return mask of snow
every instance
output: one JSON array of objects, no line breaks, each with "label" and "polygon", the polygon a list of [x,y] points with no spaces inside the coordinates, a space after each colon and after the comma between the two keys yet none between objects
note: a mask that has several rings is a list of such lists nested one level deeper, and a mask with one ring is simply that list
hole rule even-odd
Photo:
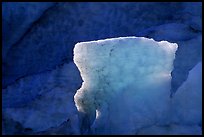
[{"label": "snow", "polygon": [[[92,132],[96,134],[133,134],[140,128],[144,126],[153,124],[158,122],[159,123],[168,122],[168,115],[164,115],[168,113],[168,105],[169,101],[171,76],[170,75],[173,68],[173,62],[177,48],[177,43],[170,43],[166,41],[157,42],[151,39],[136,37],[122,37],[120,38],[115,38],[95,41],[76,43],[74,50],[74,62],[77,66],[81,74],[83,81],[82,86],[74,96],[76,105],[79,112],[85,113],[84,119],[89,119],[89,123],[81,123],[83,127],[91,126]],[[95,112],[97,109],[97,119],[95,119]]]}]

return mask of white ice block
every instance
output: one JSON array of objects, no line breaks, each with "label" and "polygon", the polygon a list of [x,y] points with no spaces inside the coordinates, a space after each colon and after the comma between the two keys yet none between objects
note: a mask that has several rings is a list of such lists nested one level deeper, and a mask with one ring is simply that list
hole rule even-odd
[{"label": "white ice block", "polygon": [[152,39],[141,37],[122,37],[116,38],[94,41],[77,43],[74,49],[74,62],[78,68],[84,81],[81,87],[77,92],[74,97],[77,109],[87,116],[82,118],[89,122],[81,123],[87,126],[91,126],[91,132],[99,134],[135,134],[140,127],[162,121],[169,115],[167,115],[170,91],[171,73],[173,66],[173,61],[175,57],[175,53],[178,47],[176,43],[170,43],[166,41],[157,42]]}]

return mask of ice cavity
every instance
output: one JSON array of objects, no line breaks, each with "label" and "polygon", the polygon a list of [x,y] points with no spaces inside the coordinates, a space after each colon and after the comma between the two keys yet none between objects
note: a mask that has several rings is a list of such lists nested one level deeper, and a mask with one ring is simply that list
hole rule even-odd
[{"label": "ice cavity", "polygon": [[81,112],[81,127],[86,128],[81,132],[100,134],[136,134],[138,129],[146,126],[150,126],[158,123],[163,124],[168,123],[168,118],[170,114],[169,112],[169,101],[171,76],[171,72],[173,68],[173,61],[175,57],[175,53],[178,47],[176,43],[170,43],[166,41],[157,42],[152,39],[141,37],[121,37],[119,38],[115,38],[95,41],[76,43],[74,50],[74,62],[80,71],[83,81],[81,88],[77,92],[74,97],[78,111]]}]

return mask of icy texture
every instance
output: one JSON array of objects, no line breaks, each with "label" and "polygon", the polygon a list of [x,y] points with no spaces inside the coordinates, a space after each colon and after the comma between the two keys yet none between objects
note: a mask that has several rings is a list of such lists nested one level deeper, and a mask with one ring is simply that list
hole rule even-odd
[{"label": "icy texture", "polygon": [[173,112],[175,112],[174,115],[174,122],[177,123],[182,123],[187,125],[191,125],[196,124],[200,126],[202,125],[202,64],[200,61],[189,73],[188,78],[177,91],[174,98],[173,99]]},{"label": "icy texture", "polygon": [[194,31],[200,31],[201,33],[202,29],[202,3],[200,2],[184,2],[183,4],[184,8],[182,12],[184,14],[181,16],[177,18],[181,18],[184,23],[189,25],[193,30],[194,28]]},{"label": "icy texture", "polygon": [[26,31],[32,24],[34,22],[39,18],[46,9],[53,5],[53,3],[51,2],[44,2],[40,3],[36,2],[26,2],[28,3],[20,2],[3,2],[2,11],[3,16],[2,20],[3,26],[3,50],[3,61],[6,57],[6,55],[10,47],[18,41],[23,35]]},{"label": "icy texture", "polygon": [[[3,125],[4,132],[5,132],[14,125],[15,122],[18,122],[21,127],[25,129],[27,128],[31,129],[32,133],[35,133],[39,131],[44,131],[52,127],[57,127],[65,121],[68,121],[67,132],[63,131],[62,134],[67,134],[72,133],[79,134],[79,128],[77,123],[78,119],[77,109],[74,104],[74,97],[75,91],[79,88],[81,83],[81,79],[79,73],[75,68],[74,63],[69,63],[62,66],[46,74],[42,74],[31,77],[25,78],[20,81],[14,85],[10,86],[6,89],[2,91],[3,93],[3,101],[2,99],[3,107],[3,117],[6,117],[6,119],[11,119],[15,121],[8,125]],[[12,132],[7,132],[7,134],[12,133]]]},{"label": "icy texture", "polygon": [[195,32],[189,27],[189,25],[181,23],[167,23],[169,24],[164,24],[156,26],[154,26],[144,30],[140,32],[136,35],[150,37],[150,38],[154,38],[154,39],[159,41],[163,40],[167,40],[172,42],[176,42],[188,40],[193,38],[197,36],[199,34]]},{"label": "icy texture", "polygon": [[[48,92],[54,88],[59,87],[64,88],[64,90],[68,90],[68,91],[73,93],[74,94],[77,87],[80,87],[81,82],[81,78],[76,66],[73,62],[68,63],[70,64],[65,64],[56,68],[55,70],[44,73],[42,73],[23,78],[14,84],[5,89],[2,90],[3,99],[2,104],[3,108],[12,107],[22,107],[26,104],[27,104],[43,94]],[[15,89],[15,93],[14,95],[14,91]]]},{"label": "icy texture", "polygon": [[[18,122],[22,124],[23,127],[33,129],[31,130],[35,132],[38,131],[43,131],[51,127],[56,127],[60,125],[63,122],[67,120],[71,121],[71,124],[76,126],[79,124],[77,123],[78,117],[77,112],[72,100],[73,100],[73,94],[69,93],[65,93],[68,91],[63,91],[63,90],[59,88],[55,88],[48,93],[37,99],[25,107],[21,108],[9,108],[5,109],[4,114]],[[72,128],[68,129],[72,131]]]},{"label": "icy texture", "polygon": [[170,118],[169,116],[170,121],[169,124],[165,125],[157,125],[146,127],[140,129],[137,134],[154,134],[152,135],[161,134],[166,134],[195,135],[201,135],[202,133],[202,63],[200,62],[191,70],[187,79],[178,90],[175,95],[170,102]]},{"label": "icy texture", "polygon": [[189,71],[200,61],[201,61],[202,53],[202,36],[201,31],[197,31],[192,29],[189,25],[180,23],[169,23],[171,24],[166,24],[154,27],[152,27],[142,32],[138,33],[139,36],[143,36],[155,39],[156,40],[166,40],[172,42],[176,42],[179,46],[177,51],[176,52],[176,57],[174,61],[174,69],[172,73],[172,86],[171,90],[174,94],[177,90],[187,78],[188,76]]},{"label": "icy texture", "polygon": [[[156,42],[152,39],[132,37],[122,37],[120,38],[116,38],[96,41],[77,43],[74,49],[74,62],[77,66],[81,74],[83,81],[82,87],[77,92],[74,97],[78,111],[82,112],[82,121],[81,125],[85,128],[90,128],[91,126],[91,133],[98,134],[135,134],[138,128],[156,123],[160,123],[168,122],[168,106],[170,86],[171,77],[170,74],[173,68],[173,61],[175,56],[175,52],[177,48],[177,44],[172,44],[165,41]],[[89,133],[90,131],[84,131]]]},{"label": "icy texture", "polygon": [[172,73],[172,85],[171,92],[174,94],[177,90],[187,78],[188,77],[188,73],[200,60],[201,62],[202,40],[202,7],[202,3],[200,2],[185,2],[180,4],[183,6],[180,8],[177,14],[175,14],[176,21],[172,23],[165,23],[161,25],[155,26],[145,29],[142,31],[137,33],[136,36],[140,36],[152,38],[156,40],[166,40],[170,42],[175,42],[177,43],[179,47],[176,53],[176,58],[174,62],[174,69]]},{"label": "icy texture", "polygon": [[[12,52],[13,51],[13,47],[16,47],[30,32],[31,28],[37,24],[42,18],[44,14],[48,9],[54,5],[54,3],[52,2],[25,2],[27,3],[21,2],[5,2],[3,3],[2,4],[2,30],[3,34],[2,36],[3,42],[2,40],[2,45],[3,53],[2,51],[3,63],[3,86],[5,89],[5,85],[10,84],[10,82],[18,78],[20,77],[18,76],[24,76],[21,74],[25,73],[25,70],[23,70],[22,66],[18,69],[13,69],[26,62],[29,63],[26,65],[30,64],[30,61],[27,61],[24,57],[24,60],[18,60],[20,55],[18,54],[23,54],[25,55],[27,53],[22,53],[23,51],[18,49],[17,47],[18,53],[16,53]],[[15,63],[16,67],[14,67],[10,69],[10,65],[12,64]],[[9,56],[12,56],[13,60],[9,60],[9,63],[7,59],[11,57]],[[36,39],[32,39],[33,42]],[[8,54],[11,52],[13,54]]]},{"label": "icy texture", "polygon": [[172,86],[171,90],[175,93],[177,90],[181,85],[187,78],[190,70],[199,62],[202,61],[202,35],[198,35],[198,36],[192,39],[185,41],[178,42],[179,46],[179,47],[176,53],[176,58],[174,61],[174,69],[172,72]]},{"label": "icy texture", "polygon": [[144,129],[138,132],[138,135],[201,135],[202,131],[201,127],[200,127],[196,125],[181,125],[171,124],[173,125],[161,126],[154,126],[147,128]]},{"label": "icy texture", "polygon": [[[76,67],[68,67],[63,71],[60,70],[62,64],[72,61],[73,53],[73,47],[77,42],[108,38],[108,37],[131,36],[140,36],[152,38],[157,41],[164,40],[178,44],[178,48],[176,52],[176,56],[174,62],[174,69],[172,75],[172,91],[176,92],[177,90],[188,77],[188,72],[201,60],[202,48],[202,2],[167,2],[163,3],[157,2],[135,2],[127,2],[117,3],[107,2],[99,3],[87,2],[85,3],[81,2],[71,3],[67,2],[47,3],[28,2],[24,3],[20,2],[2,2],[2,39],[3,37],[2,50],[3,59],[2,66],[2,84],[4,88],[2,92],[3,108],[2,113],[7,108],[14,108],[12,109],[24,108],[28,110],[28,104],[30,104],[35,100],[41,101],[38,97],[46,95],[53,89],[57,89],[57,85],[63,89],[68,89],[74,94],[80,85],[81,80],[78,73],[75,75],[78,70]],[[2,121],[7,126],[6,130],[6,134],[30,134],[30,129],[22,126],[21,123],[12,120],[11,117],[5,118],[7,115],[3,115]],[[46,129],[46,131],[39,132],[39,134],[73,134],[72,130],[66,129],[70,122],[69,121],[55,127]],[[34,127],[37,123],[31,123],[30,127]],[[48,105],[53,102],[42,102]],[[54,103],[58,98],[52,98]],[[45,105],[38,105],[39,109]],[[30,105],[30,110],[34,108]]]},{"label": "icy texture", "polygon": [[[187,11],[181,12],[185,7],[184,3],[172,2],[160,3],[148,2],[134,3],[124,2],[120,3],[108,2],[100,2],[96,3],[90,2],[84,3],[80,2],[72,3],[66,2],[64,3],[58,3],[53,7],[47,10],[45,14],[30,27],[26,32],[25,36],[9,48],[8,52],[3,49],[3,54],[7,54],[3,65],[3,86],[4,88],[16,80],[23,77],[52,69],[56,66],[66,62],[72,61],[73,53],[73,47],[77,42],[108,38],[109,37],[132,36],[137,36],[137,33],[150,27],[175,22],[180,22],[180,20]],[[11,3],[9,3],[11,7],[18,9],[17,7],[26,5],[32,12],[25,10],[25,14],[19,14],[18,22],[13,23],[18,26],[18,33],[13,33],[14,37],[19,37],[19,33],[24,32],[24,29],[20,29],[18,24],[21,23],[23,28],[27,28],[27,26],[24,22],[29,22],[32,16],[31,13],[34,13],[39,17],[41,9],[34,9],[35,13],[30,6],[26,4],[19,3],[19,6]],[[3,31],[3,35],[9,41],[13,41],[10,36],[7,31]],[[6,14],[13,11],[5,8],[3,11],[3,19],[6,18]],[[3,28],[9,24],[5,22],[5,25],[3,22]],[[15,21],[15,16],[10,19]],[[26,17],[30,14],[29,18]],[[152,10],[149,10],[150,6]]]}]

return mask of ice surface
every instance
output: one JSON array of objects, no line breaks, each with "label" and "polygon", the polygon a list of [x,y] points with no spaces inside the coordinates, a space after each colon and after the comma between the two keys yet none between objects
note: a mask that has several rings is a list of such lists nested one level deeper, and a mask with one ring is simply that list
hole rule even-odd
[{"label": "ice surface", "polygon": [[159,26],[155,26],[138,33],[139,36],[143,36],[157,40],[166,40],[170,42],[176,42],[179,46],[177,51],[176,52],[176,56],[174,62],[174,68],[172,72],[172,88],[171,90],[174,94],[177,90],[187,78],[188,76],[189,71],[200,61],[201,61],[202,52],[202,36],[201,31],[192,31],[192,29],[188,24],[178,23],[170,23],[168,24],[161,25]]},{"label": "ice surface", "polygon": [[[5,89],[2,90],[2,95],[3,97],[2,102],[2,106],[3,108],[12,107],[18,107],[16,108],[22,107],[36,99],[38,97],[48,92],[54,88],[59,87],[63,88],[63,90],[68,90],[68,92],[72,92],[72,94],[74,94],[76,89],[80,87],[81,79],[80,75],[77,69],[77,68],[73,62],[68,63],[70,64],[65,64],[51,71],[49,71],[45,73],[41,73],[27,77],[23,78],[14,84]],[[15,93],[14,95],[14,91],[15,89]]]},{"label": "ice surface", "polygon": [[170,43],[166,41],[157,42],[152,39],[149,39],[141,37],[120,37],[122,38],[117,38],[102,40],[88,42],[76,43],[74,50],[74,62],[77,66],[81,74],[83,81],[82,87],[77,92],[74,97],[77,109],[84,114],[82,117],[82,126],[86,128],[92,128],[88,132],[100,134],[135,134],[139,128],[156,123],[168,123],[169,99],[170,90],[171,72],[173,68],[173,61],[175,57],[175,52],[177,49],[177,43]]},{"label": "ice surface", "polygon": [[174,121],[176,123],[181,123],[189,125],[194,125],[192,124],[200,125],[201,127],[202,123],[202,64],[200,61],[189,73],[188,78],[177,91],[174,98],[173,99],[173,103],[174,107],[173,107]]},{"label": "ice surface", "polygon": [[198,35],[198,36],[189,40],[178,42],[179,47],[176,53],[176,57],[174,61],[174,69],[172,72],[172,84],[171,91],[175,93],[182,84],[183,82],[187,80],[188,76],[190,70],[195,67],[195,65],[201,61],[202,61],[202,35]]},{"label": "ice surface", "polygon": [[65,93],[68,91],[65,91],[59,88],[54,88],[56,89],[52,89],[49,93],[45,94],[40,98],[27,105],[26,107],[20,108],[6,108],[4,111],[4,115],[6,115],[16,121],[17,121],[22,124],[24,128],[28,128],[32,129],[33,132],[42,131],[43,131],[51,127],[56,127],[60,125],[62,123],[67,120],[71,120],[72,124],[77,126],[77,121],[73,118],[78,117],[76,108],[75,107],[73,101],[73,95],[70,93]]},{"label": "ice surface", "polygon": [[[37,7],[38,3],[34,3],[33,6],[27,3],[9,3],[11,7],[16,10],[12,10],[9,8],[4,8],[7,3],[3,4],[3,30],[3,35],[8,42],[15,42],[26,30],[26,34],[15,44],[9,48],[5,44],[5,51],[3,48],[3,53],[7,56],[3,61],[3,86],[4,88],[15,81],[16,79],[53,69],[56,66],[69,61],[73,61],[73,48],[76,42],[88,41],[98,39],[102,39],[110,37],[135,36],[137,33],[150,27],[180,21],[180,20],[186,12],[180,13],[184,8],[183,3],[173,2],[138,2],[124,2],[120,3],[110,2],[85,2],[87,3],[79,2],[66,2],[60,3],[59,1],[53,8],[46,10],[46,13],[42,15],[42,11],[48,7],[49,3],[41,3]],[[12,24],[12,31],[9,30],[9,24]],[[33,24],[32,24],[35,19],[39,19]],[[21,7],[26,9],[22,11]],[[148,10],[150,6],[152,10]],[[198,9],[198,13],[202,10]],[[8,20],[8,22],[4,22],[4,20]],[[14,16],[7,16],[11,14]],[[179,16],[177,20],[176,16]],[[184,33],[188,35],[188,32]]]},{"label": "ice surface", "polygon": [[140,130],[138,133],[138,135],[201,135],[202,131],[201,127],[200,127],[196,125],[183,125],[171,124],[173,125],[161,126],[154,126]]},{"label": "ice surface", "polygon": [[167,23],[169,24],[164,24],[156,26],[153,26],[143,31],[137,33],[137,36],[143,36],[147,37],[152,38],[158,41],[165,40],[172,42],[176,42],[188,40],[193,38],[197,36],[198,34],[190,29],[189,25],[182,23]]},{"label": "ice surface", "polygon": [[34,22],[40,17],[45,10],[54,4],[53,2],[44,2],[40,3],[36,2],[29,2],[25,3],[21,2],[5,2],[3,3],[2,4],[2,19],[3,27],[2,27],[4,36],[3,34],[2,36],[3,40],[3,60],[5,60],[7,52],[8,52],[10,47],[18,41],[32,24]]},{"label": "ice surface", "polygon": [[[3,125],[7,125],[6,134],[21,134],[24,129],[30,127],[35,127],[33,131],[39,131],[36,125],[41,126],[45,129],[42,133],[63,134],[72,134],[72,130],[68,130],[73,127],[68,126],[71,122],[60,123],[65,118],[58,118],[55,122],[49,114],[50,110],[41,110],[44,108],[48,109],[50,105],[58,113],[57,107],[60,102],[56,101],[60,98],[62,103],[68,104],[65,97],[58,96],[59,92],[65,96],[70,92],[74,93],[68,97],[71,98],[80,84],[81,80],[79,76],[77,68],[66,65],[61,69],[62,64],[72,61],[73,53],[73,47],[77,42],[108,38],[109,37],[132,36],[141,36],[151,38],[157,41],[164,40],[171,42],[176,42],[178,45],[174,62],[174,69],[172,75],[172,87],[175,92],[188,77],[188,72],[201,60],[202,48],[202,2],[167,2],[163,3],[145,2],[135,3],[124,2],[120,3],[104,2],[100,3],[89,2],[85,3],[81,2],[72,3],[66,2],[54,4],[47,2],[43,3],[31,2],[27,3],[19,2],[2,2],[2,34],[3,32],[2,55],[3,59],[2,66],[2,84],[4,89],[2,91],[2,113],[8,108],[12,108],[13,115],[8,114],[8,118],[5,118],[4,112],[2,117]],[[41,113],[46,111],[46,119],[41,124],[37,122],[30,122],[29,125],[24,123],[28,117],[27,114],[23,119],[20,115],[24,110],[28,111],[33,112],[32,121],[37,121],[42,116],[37,117],[37,112]],[[181,119],[185,124],[195,120],[197,122],[200,118],[189,117],[195,112],[193,109],[186,118],[184,115],[184,109],[180,110],[176,106],[175,108],[180,114],[174,116],[174,121],[179,121],[179,117],[183,117]],[[105,116],[101,111],[96,110],[97,114],[96,118],[103,119],[99,122],[95,122],[95,125],[101,125]],[[48,100],[46,105],[40,103],[43,99],[52,94],[48,92],[53,92],[53,102]],[[52,128],[46,125],[42,126],[48,120],[52,121],[50,125],[56,125],[58,120],[59,125]],[[196,129],[197,126],[189,126]],[[14,116],[16,111],[18,116]],[[20,118],[20,122],[15,120]],[[59,89],[64,91],[57,92]],[[162,130],[159,125],[157,128]],[[34,101],[37,106],[33,105]],[[69,111],[66,110],[64,114]],[[22,134],[29,134],[27,132]],[[144,35],[138,35],[139,33]]]},{"label": "ice surface", "polygon": [[171,101],[170,106],[171,117],[169,117],[170,121],[169,124],[161,126],[162,125],[155,125],[143,128],[140,129],[137,134],[146,134],[144,135],[151,134],[155,135],[158,134],[167,134],[171,135],[176,134],[185,135],[201,135],[202,133],[202,62],[199,62],[189,73],[187,80],[185,81],[175,94]]},{"label": "ice surface", "polygon": [[202,3],[200,2],[185,2],[183,3],[183,7],[184,7],[182,12],[183,14],[182,18],[181,16],[180,16],[183,22],[187,24],[196,31],[202,32]]},{"label": "ice surface", "polygon": [[77,110],[74,104],[74,97],[75,91],[79,88],[82,81],[81,80],[79,73],[75,68],[76,68],[75,64],[73,63],[66,64],[46,74],[41,74],[34,76],[25,78],[20,81],[14,85],[10,86],[6,89],[2,91],[3,93],[2,103],[3,109],[3,118],[10,119],[15,121],[8,125],[3,125],[3,131],[10,135],[13,131],[7,132],[5,131],[9,130],[13,126],[16,121],[21,125],[23,129],[30,128],[34,134],[35,133],[40,131],[44,131],[50,128],[56,128],[65,121],[68,121],[68,126],[66,131],[60,131],[64,134],[75,133],[80,133],[77,121],[78,117]]}]

